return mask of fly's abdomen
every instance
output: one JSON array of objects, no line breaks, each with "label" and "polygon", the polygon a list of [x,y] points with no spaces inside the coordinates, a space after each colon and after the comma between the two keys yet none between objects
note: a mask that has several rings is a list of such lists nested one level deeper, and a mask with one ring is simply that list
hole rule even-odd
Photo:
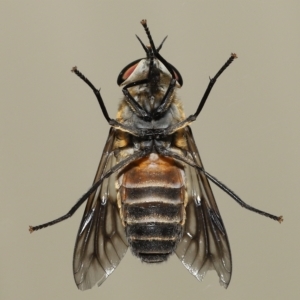
[{"label": "fly's abdomen", "polygon": [[126,230],[127,237],[133,253],[147,263],[165,261],[171,253],[172,254],[181,238],[185,217],[185,194],[184,173],[182,169],[177,166],[172,159],[161,157],[156,154],[151,154],[149,158],[143,159],[131,164],[119,178],[119,195],[121,214]]}]

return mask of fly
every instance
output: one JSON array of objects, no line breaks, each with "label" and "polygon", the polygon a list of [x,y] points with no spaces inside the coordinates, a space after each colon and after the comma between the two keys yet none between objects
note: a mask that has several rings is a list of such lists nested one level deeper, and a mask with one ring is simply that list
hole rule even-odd
[{"label": "fly", "polygon": [[232,273],[232,259],[227,233],[209,183],[213,182],[242,206],[247,209],[278,221],[283,222],[282,216],[278,217],[250,206],[244,202],[230,189],[205,170],[203,165],[189,125],[198,117],[217,79],[230,64],[238,57],[233,53],[211,80],[194,114],[186,118],[181,104],[176,95],[176,90],[183,85],[183,80],[178,70],[159,54],[165,40],[156,48],[145,19],[140,22],[144,28],[150,44],[148,47],[137,37],[147,56],[134,61],[126,66],[118,76],[117,83],[121,86],[124,97],[120,103],[116,119],[110,119],[99,90],[75,67],[71,70],[93,90],[105,118],[111,127],[108,136],[92,187],[81,197],[68,213],[57,219],[47,223],[29,228],[30,232],[56,224],[72,216],[77,209],[87,200],[86,206],[78,232],[73,256],[73,270],[75,281],[79,289],[84,290],[91,288],[96,284],[101,285],[116,268],[129,247],[134,255],[147,263],[157,263],[166,261],[174,252],[191,274],[202,281],[208,269],[215,269],[222,285],[227,289]]}]

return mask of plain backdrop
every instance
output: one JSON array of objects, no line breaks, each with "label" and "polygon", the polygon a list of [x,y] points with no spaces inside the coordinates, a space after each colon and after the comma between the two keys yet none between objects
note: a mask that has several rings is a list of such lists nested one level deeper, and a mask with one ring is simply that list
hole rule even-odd
[{"label": "plain backdrop", "polygon": [[[299,1],[154,1],[1,1],[0,6],[0,83],[1,180],[0,259],[0,299],[57,299],[244,299],[299,299],[299,278],[299,185],[299,128],[299,69],[300,38]],[[156,266],[143,264],[128,251],[120,265],[101,287],[83,292],[76,289],[72,273],[72,259],[74,243],[84,206],[69,220],[30,235],[27,226],[40,224],[63,215],[91,185],[107,135],[109,128],[90,89],[69,70],[76,65],[101,91],[111,117],[115,116],[122,93],[115,81],[122,68],[132,61],[144,56],[144,52],[135,37],[137,33],[147,45],[147,38],[139,21],[146,17],[156,45],[168,34],[167,40],[160,53],[182,73],[184,84],[179,93],[187,115],[194,112],[207,85],[209,76],[213,76],[234,51],[239,57],[218,80],[201,114],[192,127],[199,150],[206,169],[231,188],[249,204],[277,215],[283,215],[285,221],[281,224],[243,209],[217,187],[213,188],[229,236],[233,258],[233,274],[231,284],[227,290],[220,287],[216,273],[211,271],[201,283],[191,276],[174,255],[167,263]]]}]

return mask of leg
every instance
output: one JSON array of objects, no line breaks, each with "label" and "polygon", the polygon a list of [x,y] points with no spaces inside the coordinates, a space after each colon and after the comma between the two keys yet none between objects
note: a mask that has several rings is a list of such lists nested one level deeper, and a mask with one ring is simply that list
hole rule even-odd
[{"label": "leg", "polygon": [[280,223],[283,221],[283,217],[281,216],[278,217],[274,215],[268,213],[257,209],[251,206],[246,203],[237,195],[230,189],[224,184],[204,170],[203,168],[199,166],[191,159],[181,154],[176,153],[175,151],[171,150],[161,147],[155,147],[160,155],[165,156],[171,157],[177,160],[185,163],[193,167],[206,175],[207,178],[215,184],[232,198],[239,204],[243,207],[249,210],[265,216],[277,221]]},{"label": "leg", "polygon": [[[189,116],[189,117],[182,121],[165,129],[159,129],[149,130],[144,132],[144,135],[160,135],[165,136],[170,135],[174,133],[180,129],[185,127],[187,126],[194,121],[195,121],[202,109],[215,83],[218,78],[223,72],[232,62],[235,58],[237,58],[236,54],[231,54],[231,56],[227,61],[217,73],[210,81],[206,90],[202,98],[195,114]],[[170,90],[171,84],[170,85],[168,91]],[[165,97],[167,94],[166,92]]]},{"label": "leg", "polygon": [[148,83],[149,81],[148,79],[144,79],[136,82],[131,83],[125,86],[122,90],[123,93],[126,98],[127,103],[135,114],[146,121],[151,121],[152,119],[150,115],[137,103],[127,89],[134,86]]},{"label": "leg", "polygon": [[230,57],[217,73],[210,81],[206,90],[202,98],[195,114],[193,115],[196,117],[198,116],[202,109],[215,83],[218,78],[223,72],[233,61],[233,60],[237,58],[237,55],[234,53],[232,53]]},{"label": "leg", "polygon": [[49,222],[36,226],[31,226],[30,225],[29,230],[31,234],[32,232],[46,227],[51,226],[65,220],[73,215],[77,210],[87,199],[92,193],[96,191],[98,187],[102,184],[103,180],[111,175],[117,171],[123,168],[129,164],[130,163],[149,154],[151,150],[149,149],[144,149],[146,150],[136,152],[123,160],[111,168],[111,169],[101,176],[101,178],[96,182],[93,185],[77,202],[71,209],[68,213],[64,215],[59,218]]},{"label": "leg", "polygon": [[155,47],[154,42],[150,33],[150,31],[147,25],[147,21],[142,19],[141,23],[146,33],[152,50],[155,57],[161,61],[167,69],[171,75],[172,77],[168,89],[163,98],[160,105],[154,113],[154,117],[155,119],[159,119],[164,112],[168,109],[171,103],[170,99],[176,84],[176,78],[175,73],[177,73],[179,84],[182,85],[182,80],[181,76],[178,71],[159,54],[159,52],[166,38],[165,38],[161,44],[158,48]]},{"label": "leg", "polygon": [[[87,84],[93,91],[97,99],[102,111],[104,116],[109,124],[111,126],[115,128],[129,133],[135,136],[139,136],[144,135],[142,131],[122,124],[113,119],[110,118],[107,111],[104,103],[99,90],[97,90],[94,86],[77,68],[78,67],[73,67],[72,72],[73,72]],[[133,99],[128,91],[126,91],[130,96],[128,98],[125,93],[124,93],[127,98],[130,102],[129,105],[132,104],[131,107],[137,107],[135,112],[138,116],[137,109],[138,111],[140,106],[139,106],[137,102]],[[135,85],[141,84],[141,82],[137,82],[132,84],[132,86]],[[130,97],[131,97],[132,99],[130,100]]]},{"label": "leg", "polygon": [[91,82],[79,71],[78,70],[76,66],[74,67],[73,67],[71,71],[73,72],[79,77],[86,83],[89,85],[89,86],[93,91],[96,97],[101,108],[102,112],[108,123],[109,123],[111,119],[110,118],[107,111],[104,103],[100,93],[100,90],[97,90]]},{"label": "leg", "polygon": [[169,85],[168,89],[165,94],[159,106],[153,114],[154,119],[160,119],[163,113],[165,113],[168,109],[172,101],[171,95],[172,95],[176,85],[176,79],[172,78]]},{"label": "leg", "polygon": [[150,33],[150,31],[147,25],[147,22],[144,18],[141,22],[142,26],[143,26],[149,41],[150,45],[155,57],[159,59],[165,66],[172,76],[172,79],[175,79],[175,72],[172,67],[159,53],[161,46],[160,46],[157,48],[155,47],[154,42]]}]

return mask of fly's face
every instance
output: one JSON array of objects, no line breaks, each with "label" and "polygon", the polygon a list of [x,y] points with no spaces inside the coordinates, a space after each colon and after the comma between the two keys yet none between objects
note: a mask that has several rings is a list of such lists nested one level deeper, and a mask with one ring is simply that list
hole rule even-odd
[{"label": "fly's face", "polygon": [[163,43],[156,48],[145,20],[141,20],[151,46],[147,47],[139,40],[146,53],[146,58],[135,60],[122,70],[117,80],[124,95],[115,120],[110,118],[100,93],[86,77],[74,67],[72,71],[91,87],[96,96],[104,116],[111,127],[96,174],[93,185],[78,201],[66,215],[47,223],[30,228],[30,232],[55,224],[68,218],[87,200],[86,206],[78,232],[74,251],[73,266],[74,279],[79,289],[83,290],[88,289],[96,284],[101,285],[116,268],[129,247],[136,256],[146,263],[157,263],[167,260],[170,255],[175,253],[188,271],[199,280],[203,280],[207,270],[213,269],[217,272],[221,285],[227,287],[231,279],[232,269],[230,246],[225,228],[208,180],[213,182],[240,204],[248,209],[281,222],[283,219],[252,207],[243,202],[235,193],[207,172],[204,168],[189,125],[195,120],[201,111],[216,80],[237,56],[233,54],[210,81],[195,113],[186,119],[180,102],[176,96],[176,88],[182,87],[183,81],[178,70],[159,54]]},{"label": "fly's face", "polygon": [[[150,46],[146,47],[138,37],[137,37],[146,53],[146,58],[136,60],[126,66],[120,73],[118,77],[117,82],[123,89],[129,92],[130,96],[150,114],[152,114],[152,117],[155,116],[155,110],[161,105],[163,100],[166,100],[165,94],[168,98],[172,98],[174,89],[182,87],[183,81],[181,75],[174,66],[167,62],[160,56],[159,52],[166,38],[163,41],[160,46],[156,49],[153,42]],[[171,85],[172,87],[168,94],[168,89]],[[174,82],[171,84],[173,78]]]}]

